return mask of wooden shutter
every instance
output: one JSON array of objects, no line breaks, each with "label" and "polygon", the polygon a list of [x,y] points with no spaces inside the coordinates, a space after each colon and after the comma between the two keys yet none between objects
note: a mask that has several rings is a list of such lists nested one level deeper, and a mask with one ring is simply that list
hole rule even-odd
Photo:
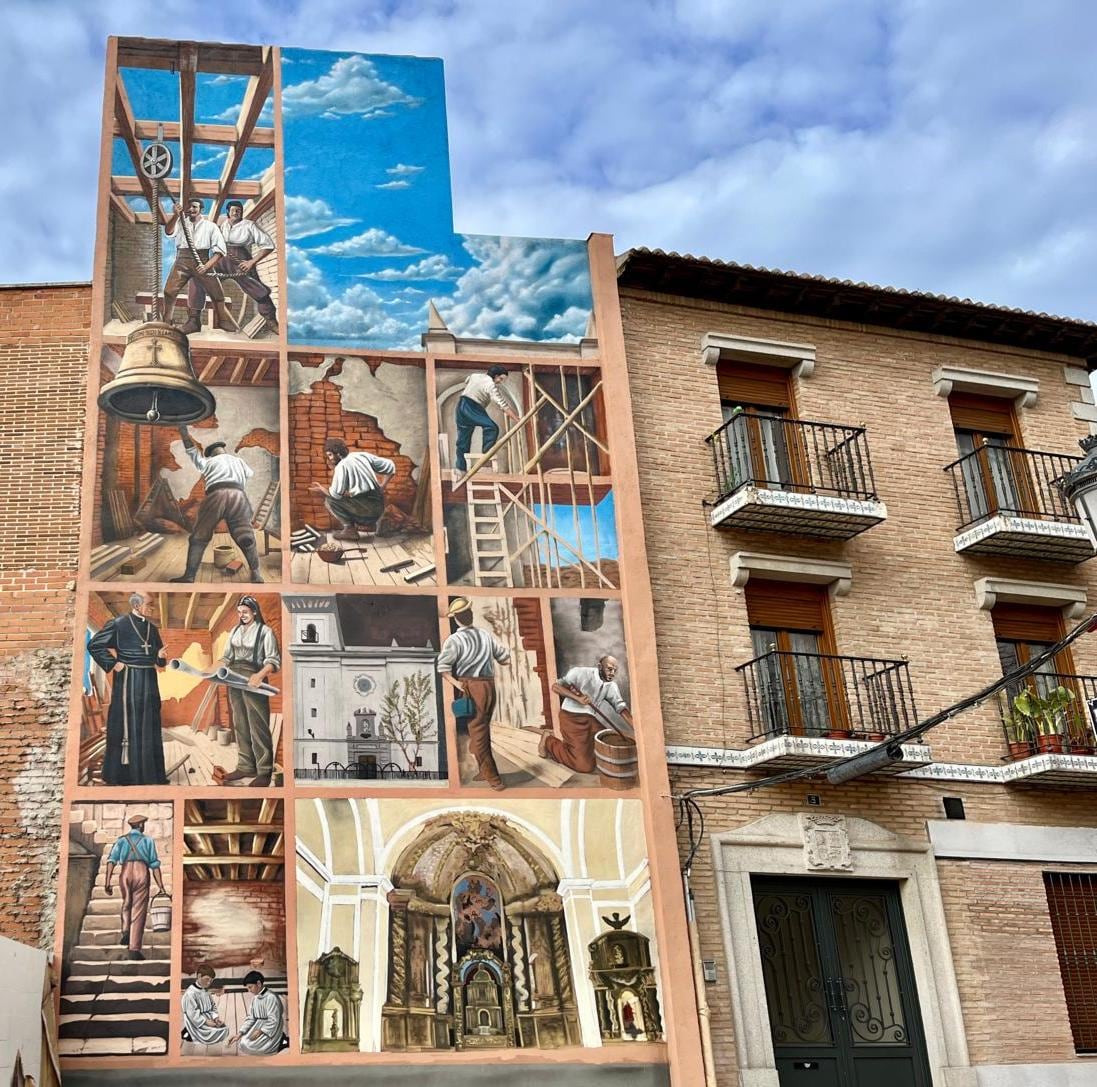
[{"label": "wooden shutter", "polygon": [[745,588],[748,621],[751,626],[771,629],[814,632],[824,634],[830,629],[828,589],[820,585],[760,580],[752,577]]},{"label": "wooden shutter", "polygon": [[720,360],[716,367],[720,398],[723,402],[778,408],[791,412],[793,405],[790,382],[790,371],[782,368]]},{"label": "wooden shutter", "polygon": [[948,401],[954,428],[984,434],[1005,436],[1014,444],[1019,444],[1016,420],[1011,400],[958,392],[949,396]]},{"label": "wooden shutter", "polygon": [[1057,608],[1026,605],[1002,604],[994,607],[991,614],[996,638],[1012,641],[1024,641],[1042,643],[1054,643],[1060,640],[1065,632],[1061,610]]},{"label": "wooden shutter", "polygon": [[1097,1053],[1097,875],[1077,872],[1067,873],[1046,872],[1044,878],[1050,917],[1058,955],[1066,1003],[1076,1051],[1080,1053]]}]

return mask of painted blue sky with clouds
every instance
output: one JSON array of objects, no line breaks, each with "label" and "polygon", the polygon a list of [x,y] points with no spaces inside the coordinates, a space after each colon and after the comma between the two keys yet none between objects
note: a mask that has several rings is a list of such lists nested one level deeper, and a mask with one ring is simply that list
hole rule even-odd
[{"label": "painted blue sky with clouds", "polygon": [[576,340],[584,333],[590,309],[589,273],[584,242],[463,236],[454,234],[443,69],[440,59],[287,50],[282,51],[289,335],[291,343],[415,350],[426,327],[428,299],[434,301],[452,331],[459,335],[540,340]]},{"label": "painted blue sky with clouds", "polygon": [[1097,167],[1097,66],[1092,63],[1097,7],[1082,0],[1045,0],[1040,5],[936,0],[790,0],[607,0],[597,6],[577,0],[408,0],[356,5],[340,0],[242,0],[214,7],[185,0],[7,0],[0,52],[0,131],[9,152],[0,171],[0,282],[88,279],[91,273],[105,44],[108,34],[282,44],[302,48],[444,58],[456,229],[468,233],[581,238],[593,230],[614,233],[617,251],[644,244],[755,264],[971,297],[990,302],[1097,319],[1097,213],[1092,196]]}]

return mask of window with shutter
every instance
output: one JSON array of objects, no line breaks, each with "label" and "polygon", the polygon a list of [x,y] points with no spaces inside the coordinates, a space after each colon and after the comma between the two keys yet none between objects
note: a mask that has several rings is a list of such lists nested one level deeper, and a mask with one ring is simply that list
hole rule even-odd
[{"label": "window with shutter", "polygon": [[1034,498],[1023,453],[1016,452],[1022,445],[1012,400],[958,392],[948,397],[958,454],[962,457],[961,476],[966,494],[970,522],[1000,513],[1019,514],[1032,511]]},{"label": "window with shutter", "polygon": [[1097,1053],[1097,873],[1060,873],[1046,872],[1044,878],[1050,917],[1057,950],[1065,997],[1076,1053]]}]

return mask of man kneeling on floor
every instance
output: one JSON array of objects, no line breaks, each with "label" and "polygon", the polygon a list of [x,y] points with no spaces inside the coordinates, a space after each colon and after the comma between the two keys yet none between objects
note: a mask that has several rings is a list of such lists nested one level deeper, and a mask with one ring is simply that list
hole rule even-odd
[{"label": "man kneeling on floor", "polygon": [[182,1036],[184,1040],[199,1044],[213,1045],[223,1043],[229,1035],[229,1028],[221,1019],[215,999],[209,991],[216,976],[212,966],[202,964],[197,967],[195,981],[184,992],[182,1003],[183,1029]]},{"label": "man kneeling on floor", "polygon": [[228,1041],[230,1045],[238,1043],[239,1054],[253,1056],[262,1056],[276,1053],[289,1046],[284,1030],[284,1011],[281,998],[266,987],[264,975],[257,971],[250,971],[243,979],[246,990],[253,997],[247,1015],[240,1027],[239,1032]]},{"label": "man kneeling on floor", "polygon": [[333,471],[329,490],[317,482],[310,483],[309,491],[324,496],[325,507],[341,525],[333,534],[335,539],[345,541],[358,541],[360,531],[373,532],[382,518],[385,506],[384,493],[396,473],[394,461],[363,451],[350,451],[345,442],[334,437],[325,442],[325,459]]},{"label": "man kneeling on floor", "polygon": [[619,662],[610,654],[600,658],[597,667],[572,667],[551,689],[563,697],[560,712],[561,738],[546,729],[539,744],[539,754],[577,772],[590,773],[595,771],[594,739],[596,733],[606,725],[607,710],[616,713],[632,728],[633,720],[615,679],[619,671]]}]

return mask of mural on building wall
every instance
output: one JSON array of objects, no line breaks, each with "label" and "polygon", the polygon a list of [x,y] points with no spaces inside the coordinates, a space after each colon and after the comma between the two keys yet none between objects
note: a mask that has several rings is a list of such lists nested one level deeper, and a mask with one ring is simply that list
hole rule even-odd
[{"label": "mural on building wall", "polygon": [[575,342],[585,335],[592,306],[585,244],[574,241],[463,235],[453,229],[442,62],[436,59],[284,50],[282,110],[285,136],[287,265],[290,343],[418,351],[428,326],[445,327],[458,337]]},{"label": "mural on building wall", "polygon": [[145,785],[269,787],[282,780],[281,607],[275,594],[122,591],[90,593],[88,604],[87,663],[83,674],[81,733],[78,780],[81,785],[134,786]]},{"label": "mural on building wall", "polygon": [[289,382],[292,578],[300,583],[387,585],[434,585],[437,579],[432,531],[431,473],[426,403],[425,369],[421,360],[395,360],[337,355],[290,357]]},{"label": "mural on building wall", "polygon": [[188,800],[184,802],[183,850],[181,1048],[182,1055],[263,1057],[288,1048],[283,802],[275,799],[242,798],[217,800]]},{"label": "mural on building wall", "polygon": [[198,379],[179,374],[177,345],[156,338],[138,341],[138,348],[155,356],[138,358],[133,347],[103,347],[100,374],[100,400],[90,572],[97,581],[235,581],[243,583],[280,580],[281,515],[278,372],[277,354],[228,354],[207,348],[189,353]]},{"label": "mural on building wall", "polygon": [[438,369],[436,379],[442,488],[447,547],[447,570],[450,583],[503,587],[615,589],[619,586],[618,551],[601,382],[598,373],[575,364],[544,366],[527,362],[499,362]]},{"label": "mural on building wall", "polygon": [[171,802],[126,801],[74,802],[69,811],[69,834],[65,897],[58,1051],[65,1056],[153,1055],[167,1053],[171,967],[173,810]]},{"label": "mural on building wall", "polygon": [[[296,801],[299,981],[306,1010],[301,1029],[304,1049],[417,1050],[540,1049],[662,1039],[649,871],[639,802],[627,800],[576,800],[563,810],[555,800],[498,801],[483,805],[392,798],[375,801],[341,799]],[[388,969],[364,968],[380,953]]]},{"label": "mural on building wall", "polygon": [[439,638],[435,597],[403,597],[395,608],[392,596],[332,595],[287,596],[284,600],[291,614],[290,649],[294,667],[294,764],[297,781],[336,786],[350,782],[438,785],[447,781],[447,747],[441,703],[441,687],[436,670]]},{"label": "mural on building wall", "polygon": [[152,322],[180,330],[184,349],[188,340],[247,343],[275,338],[278,330],[278,222],[275,203],[273,100],[274,59],[270,47],[187,44],[161,50],[123,47],[119,54],[120,68],[114,80],[105,334],[125,337]]},{"label": "mural on building wall", "polygon": [[[633,666],[625,643],[610,427],[586,242],[458,234],[453,222],[441,62],[412,58],[122,38],[110,77],[96,278],[105,306],[90,349],[94,409],[80,594],[79,742],[68,773],[61,1005],[62,1053],[147,1067],[183,1066],[227,1083],[245,1063],[296,1063],[301,1082],[320,1077],[330,1061],[412,1059],[415,1052],[552,1050],[662,1042],[660,981],[633,715]],[[286,879],[286,846],[295,848],[295,879]]]}]

